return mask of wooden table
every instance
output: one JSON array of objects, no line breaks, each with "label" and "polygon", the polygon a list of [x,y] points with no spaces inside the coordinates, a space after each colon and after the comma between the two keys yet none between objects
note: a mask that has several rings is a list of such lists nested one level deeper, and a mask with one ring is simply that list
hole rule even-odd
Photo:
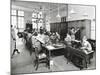
[{"label": "wooden table", "polygon": [[[51,51],[63,49],[66,47],[64,44],[55,44],[51,45],[45,46],[46,49],[49,53],[49,60],[52,60]],[[49,64],[50,66],[50,63]]]}]

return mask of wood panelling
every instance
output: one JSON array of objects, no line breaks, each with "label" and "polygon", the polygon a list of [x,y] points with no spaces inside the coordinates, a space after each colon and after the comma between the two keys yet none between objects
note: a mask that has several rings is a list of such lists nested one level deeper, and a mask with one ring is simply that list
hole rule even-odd
[{"label": "wood panelling", "polygon": [[65,22],[53,23],[50,24],[50,31],[53,32],[58,32],[60,35],[65,37],[66,35],[66,34],[71,27],[75,27],[75,30],[78,26],[80,29],[80,38],[84,37],[82,36],[87,36],[87,38],[90,38],[91,36],[91,20],[85,19],[81,20],[77,20]]}]

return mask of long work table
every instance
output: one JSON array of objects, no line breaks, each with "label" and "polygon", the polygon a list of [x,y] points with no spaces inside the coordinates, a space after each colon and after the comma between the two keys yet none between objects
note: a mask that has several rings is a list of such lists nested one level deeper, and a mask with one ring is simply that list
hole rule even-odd
[{"label": "long work table", "polygon": [[68,46],[70,47],[67,46],[64,53],[65,53],[64,55],[68,60],[70,63],[70,60],[73,64],[81,69],[83,68],[87,68],[87,64],[91,63],[90,62],[90,58],[94,57],[93,56],[93,52],[90,52],[86,53],[81,50],[82,49],[78,49]]}]

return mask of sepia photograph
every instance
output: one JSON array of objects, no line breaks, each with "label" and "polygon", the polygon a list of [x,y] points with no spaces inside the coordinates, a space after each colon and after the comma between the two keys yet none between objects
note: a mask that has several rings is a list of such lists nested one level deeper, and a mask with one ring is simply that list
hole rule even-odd
[{"label": "sepia photograph", "polygon": [[71,4],[67,3],[59,3],[47,2],[29,1],[11,0],[10,9],[10,36],[11,34],[10,41],[10,51],[11,73],[12,75],[21,74],[29,74],[40,73],[59,72],[76,71],[91,70],[95,70],[96,68],[96,6],[94,5]]}]

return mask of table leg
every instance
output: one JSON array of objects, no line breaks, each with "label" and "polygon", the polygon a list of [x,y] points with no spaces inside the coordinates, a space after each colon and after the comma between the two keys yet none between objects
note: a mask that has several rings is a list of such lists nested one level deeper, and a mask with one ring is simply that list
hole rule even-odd
[{"label": "table leg", "polygon": [[49,66],[50,68],[50,64],[51,56],[51,51],[49,49]]}]

